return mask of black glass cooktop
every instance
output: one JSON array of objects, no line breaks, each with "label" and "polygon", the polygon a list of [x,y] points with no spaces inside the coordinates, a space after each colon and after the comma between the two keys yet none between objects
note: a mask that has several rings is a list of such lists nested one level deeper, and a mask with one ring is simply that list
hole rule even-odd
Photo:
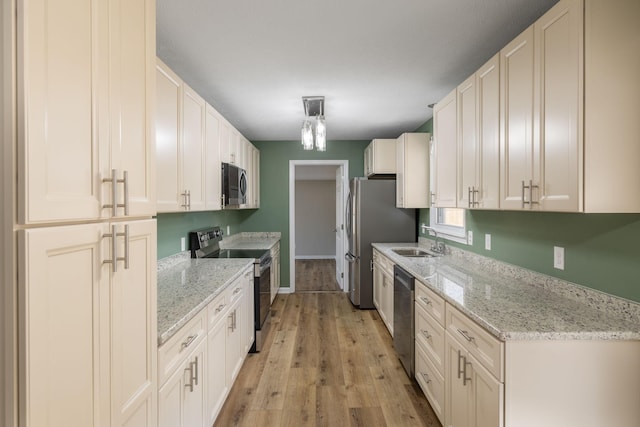
[{"label": "black glass cooktop", "polygon": [[206,258],[246,258],[259,259],[270,251],[265,250],[251,249],[221,249],[220,251],[205,255]]}]

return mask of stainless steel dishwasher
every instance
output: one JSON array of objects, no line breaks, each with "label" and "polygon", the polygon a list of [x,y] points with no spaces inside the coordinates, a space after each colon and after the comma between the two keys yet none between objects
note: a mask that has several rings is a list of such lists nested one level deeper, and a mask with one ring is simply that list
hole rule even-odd
[{"label": "stainless steel dishwasher", "polygon": [[394,307],[393,322],[394,337],[393,335],[394,348],[406,372],[410,379],[414,379],[414,360],[415,354],[414,331],[414,304],[415,292],[414,288],[415,280],[411,274],[397,265],[394,265]]}]

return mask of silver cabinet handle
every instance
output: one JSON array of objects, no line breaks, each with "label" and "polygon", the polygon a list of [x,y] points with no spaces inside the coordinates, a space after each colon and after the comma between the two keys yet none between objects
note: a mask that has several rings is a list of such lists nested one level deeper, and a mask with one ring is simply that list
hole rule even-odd
[{"label": "silver cabinet handle", "polygon": [[428,332],[427,330],[421,330],[421,332],[425,337],[426,339],[430,339],[431,337],[431,336]]},{"label": "silver cabinet handle", "polygon": [[529,201],[526,201],[525,198],[525,189],[530,187],[526,186],[525,187],[525,182],[523,179],[521,182],[522,189],[521,187],[521,202],[522,200],[521,206],[524,210],[525,205],[524,207],[525,204],[529,204]]},{"label": "silver cabinet handle", "polygon": [[189,377],[188,375],[189,381],[189,383],[187,383],[186,382],[185,387],[189,387],[191,393],[192,392],[194,391],[193,374],[193,364],[191,363],[189,363],[189,367],[187,368],[185,368],[185,372],[188,371],[189,371]]},{"label": "silver cabinet handle", "polygon": [[425,379],[425,381],[428,385],[431,381],[430,378],[427,373],[422,373],[422,374]]},{"label": "silver cabinet handle", "polygon": [[533,204],[538,204],[538,202],[537,201],[533,201],[533,189],[536,188],[536,189],[540,187],[537,185],[533,185],[533,184],[532,180],[529,180],[529,187],[528,185],[529,191],[529,201],[531,208]]},{"label": "silver cabinet handle", "polygon": [[111,174],[111,178],[103,178],[102,181],[104,183],[108,182],[111,183],[111,188],[112,202],[109,204],[103,204],[102,207],[105,208],[111,208],[113,217],[117,216],[117,170],[112,168]]},{"label": "silver cabinet handle", "polygon": [[235,295],[241,291],[241,288],[239,287],[235,289],[233,293],[233,295]]},{"label": "silver cabinet handle", "polygon": [[470,361],[469,363],[464,355],[463,379],[463,386],[466,386],[467,382],[471,382],[472,378],[471,377],[467,377],[467,366],[472,364],[471,363]]},{"label": "silver cabinet handle", "polygon": [[473,205],[472,200],[472,191],[471,187],[468,187],[468,206],[470,209]]},{"label": "silver cabinet handle", "polygon": [[458,367],[458,371],[457,376],[459,380],[460,378],[460,377],[463,372],[462,368],[461,367],[461,359],[465,358],[463,357],[460,350],[458,350],[458,361],[457,359]]},{"label": "silver cabinet handle", "polygon": [[190,190],[187,190],[188,204],[188,210],[191,210],[191,197]]},{"label": "silver cabinet handle", "polygon": [[217,313],[221,312],[226,305],[224,304],[219,305],[215,310],[215,313]]},{"label": "silver cabinet handle", "polygon": [[185,210],[190,210],[190,190],[186,190],[180,195],[184,197],[184,202],[181,206],[185,208]]},{"label": "silver cabinet handle", "polygon": [[194,362],[189,363],[193,366],[192,373],[192,380],[195,385],[198,385],[198,375],[199,377],[198,370],[198,357],[196,357]]},{"label": "silver cabinet handle", "polygon": [[[126,217],[129,213],[129,196],[128,175],[128,171],[123,171],[123,178],[118,180],[117,175],[117,169],[112,169],[110,178],[103,178],[102,181],[104,183],[108,182],[112,184],[111,185],[112,200],[110,204],[103,204],[103,208],[111,208],[113,217],[117,216],[117,208],[124,208],[124,214]],[[123,203],[118,203],[118,195],[117,186],[119,183],[123,183],[124,193],[124,198]]]},{"label": "silver cabinet handle", "polygon": [[468,342],[471,342],[475,340],[475,338],[474,337],[469,335],[468,331],[459,329],[457,329],[457,332],[461,334]]},{"label": "silver cabinet handle", "polygon": [[181,348],[180,352],[189,347],[189,346],[198,336],[198,334],[194,334],[187,337],[187,339],[183,342],[181,344]]},{"label": "silver cabinet handle", "polygon": [[126,171],[123,171],[123,179],[118,181],[123,183],[124,194],[124,198],[122,207],[124,207],[124,215],[127,216],[129,215],[129,188],[128,171],[124,170]]},{"label": "silver cabinet handle", "polygon": [[436,194],[433,192],[431,192],[431,204],[433,205],[435,204],[435,200]]},{"label": "silver cabinet handle", "polygon": [[[123,233],[118,233],[116,228],[117,226],[115,224],[111,226],[111,233],[107,233],[103,235],[103,238],[111,238],[111,259],[104,260],[103,263],[112,265],[112,270],[114,273],[117,272],[117,261],[124,261],[125,270],[129,268],[129,226],[125,224],[125,228]],[[118,257],[117,244],[117,237],[124,237],[125,241],[124,257]]]},{"label": "silver cabinet handle", "polygon": [[428,298],[421,296],[420,299],[421,300],[427,305],[431,305],[432,303]]},{"label": "silver cabinet handle", "polygon": [[479,192],[479,190],[475,188],[475,186],[471,187],[471,196],[472,198],[471,207],[474,207],[479,206],[479,201],[478,203],[476,195],[477,196]]},{"label": "silver cabinet handle", "polygon": [[237,310],[234,310],[233,315],[233,330],[235,331],[237,328]]}]

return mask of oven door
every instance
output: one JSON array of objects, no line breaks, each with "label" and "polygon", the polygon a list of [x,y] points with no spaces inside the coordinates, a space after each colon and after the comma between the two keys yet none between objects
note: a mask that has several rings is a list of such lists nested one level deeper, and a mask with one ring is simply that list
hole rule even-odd
[{"label": "oven door", "polygon": [[261,330],[264,324],[270,310],[270,305],[271,301],[270,290],[271,285],[270,280],[271,260],[269,259],[268,263],[260,266],[256,265],[257,272],[255,280],[257,283],[254,284],[256,288],[256,295],[255,301],[257,302],[255,316],[256,326],[256,330]]}]

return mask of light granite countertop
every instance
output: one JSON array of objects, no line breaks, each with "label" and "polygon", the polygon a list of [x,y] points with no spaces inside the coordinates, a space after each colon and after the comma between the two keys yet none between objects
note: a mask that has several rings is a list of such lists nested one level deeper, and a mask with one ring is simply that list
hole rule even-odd
[{"label": "light granite countertop", "polygon": [[[162,345],[237,278],[248,267],[253,265],[254,259],[237,259],[221,258],[191,259],[189,250],[169,257],[158,260],[158,305],[157,309],[158,317],[158,346]],[[229,236],[221,241],[220,246],[224,249],[262,249],[269,250],[280,241],[281,234],[277,232],[245,232]]]},{"label": "light granite countertop", "polygon": [[254,259],[191,259],[188,252],[159,261],[158,274],[158,310],[158,347],[163,344],[238,277],[247,268],[253,266]]},{"label": "light granite countertop", "polygon": [[220,244],[221,249],[262,249],[269,250],[280,241],[281,233],[277,232],[243,232],[223,238]]},{"label": "light granite countertop", "polygon": [[[451,255],[429,258],[411,258],[398,255],[391,250],[400,247],[426,247],[417,243],[374,243],[373,247],[404,269],[500,340],[640,340],[640,318],[638,314],[640,305],[614,297],[571,284],[562,284],[562,293],[549,290],[547,282],[556,280],[524,269],[521,277],[508,270],[519,270],[506,264],[501,267],[504,271],[486,268],[480,263],[470,260],[468,255],[460,256]],[[578,296],[582,293],[588,294],[582,302]],[[577,288],[567,290],[567,286]]]}]

